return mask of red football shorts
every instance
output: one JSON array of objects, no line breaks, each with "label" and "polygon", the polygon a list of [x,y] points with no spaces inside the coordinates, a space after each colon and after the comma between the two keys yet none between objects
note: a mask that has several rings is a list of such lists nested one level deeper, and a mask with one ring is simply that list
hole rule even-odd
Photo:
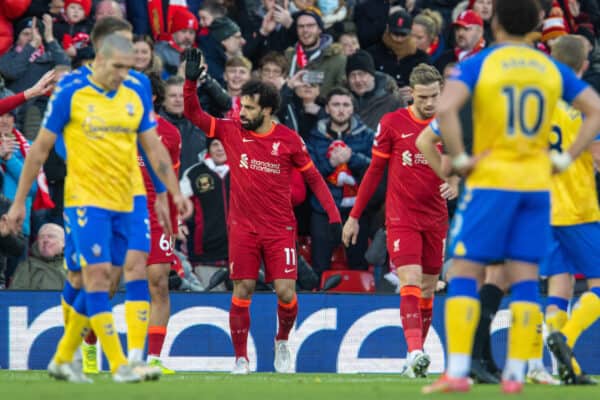
[{"label": "red football shorts", "polygon": [[268,233],[253,233],[240,229],[229,229],[229,259],[230,279],[235,280],[249,279],[258,280],[261,258],[265,265],[265,281],[269,282],[279,279],[297,279],[296,229],[272,231]]},{"label": "red football shorts", "polygon": [[422,266],[422,272],[426,274],[439,274],[443,265],[444,249],[447,231],[420,231],[407,228],[391,228],[387,230],[387,249],[390,256],[390,265],[393,270],[406,265],[418,265]]},{"label": "red football shorts", "polygon": [[162,264],[167,264],[171,265],[175,262],[176,256],[173,251],[172,243],[173,244],[172,238],[161,230],[151,230],[150,252],[147,261],[147,265]]}]

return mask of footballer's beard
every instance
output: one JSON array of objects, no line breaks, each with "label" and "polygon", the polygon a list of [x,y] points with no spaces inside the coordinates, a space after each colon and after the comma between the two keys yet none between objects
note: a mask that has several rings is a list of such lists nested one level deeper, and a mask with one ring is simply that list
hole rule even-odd
[{"label": "footballer's beard", "polygon": [[254,119],[252,120],[247,120],[241,117],[240,118],[241,124],[243,128],[247,130],[254,131],[263,124],[264,120],[264,116],[262,113]]}]

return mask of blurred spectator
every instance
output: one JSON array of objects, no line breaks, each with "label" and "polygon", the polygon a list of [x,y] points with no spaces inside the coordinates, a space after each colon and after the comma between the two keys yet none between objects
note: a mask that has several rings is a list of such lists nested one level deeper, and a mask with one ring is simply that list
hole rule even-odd
[{"label": "blurred spectator", "polygon": [[346,67],[347,84],[353,95],[354,103],[356,108],[355,111],[363,122],[373,130],[377,129],[380,119],[385,114],[393,111],[405,105],[400,96],[397,85],[394,79],[386,74],[375,70],[373,60],[370,54],[364,50],[359,50],[347,58]]},{"label": "blurred spectator", "polygon": [[20,92],[30,87],[46,73],[51,70],[57,65],[70,65],[70,60],[54,37],[52,18],[46,13],[43,18],[43,22],[35,17],[19,21],[15,27],[16,42],[9,52],[0,57],[0,71],[6,82],[7,88],[15,92]]},{"label": "blurred spectator", "polygon": [[216,0],[205,0],[198,10],[199,22],[200,29],[207,29],[211,26],[213,21],[218,18],[226,16],[226,10],[223,5]]},{"label": "blurred spectator", "polygon": [[242,26],[242,30],[247,42],[243,50],[245,56],[256,62],[270,51],[283,52],[294,42],[289,31],[292,26],[294,21],[288,8],[288,0],[282,0],[279,5],[276,0],[262,0],[259,7],[249,12],[247,18],[248,22],[247,26]]},{"label": "blurred spectator", "polygon": [[215,19],[227,16],[226,15],[226,10],[218,1],[214,0],[205,0],[201,6],[198,12],[199,22],[199,37],[198,41],[209,34],[209,29]]},{"label": "blurred spectator", "polygon": [[138,32],[138,27],[135,25],[139,25],[139,31],[145,34],[149,34],[157,41],[170,40],[172,32],[170,28],[174,15],[183,11],[193,13],[188,7],[190,0],[149,0],[145,1],[131,0],[127,0],[128,4],[127,11],[132,14],[130,19],[134,25],[134,32]]},{"label": "blurred spectator", "polygon": [[441,14],[436,11],[428,9],[424,10],[414,18],[411,33],[415,40],[418,49],[422,50],[428,54],[432,63],[435,63],[438,59],[446,50],[446,42],[442,33],[443,21]]},{"label": "blurred spectator", "polygon": [[360,47],[357,35],[353,32],[346,32],[341,34],[337,42],[342,46],[344,56],[349,56],[355,53]]},{"label": "blurred spectator", "polygon": [[[327,117],[319,121],[317,127],[311,131],[306,142],[307,148],[316,166],[325,179],[342,216],[344,222],[347,218],[355,200],[359,181],[371,161],[371,149],[375,135],[373,130],[366,126],[354,112],[352,95],[346,88],[334,88],[329,93],[325,108]],[[330,267],[330,261],[334,248],[340,244],[341,237],[330,237],[328,217],[314,196],[310,199],[313,210],[311,218],[312,254],[312,267],[319,276]],[[368,243],[367,229],[363,235],[359,234],[357,244],[346,249],[349,267],[353,269],[367,269],[368,265],[364,258]],[[362,222],[367,226],[366,219]]]},{"label": "blurred spectator", "polygon": [[[588,54],[588,61],[589,65],[588,69],[584,73],[583,80],[587,82],[598,92],[600,92],[600,63],[596,62],[595,64],[593,58],[596,51],[596,42],[595,38],[590,30],[583,28],[579,28],[577,33],[586,39]],[[596,175],[600,178],[600,176]],[[600,190],[599,195],[600,197]]]},{"label": "blurred spectator", "polygon": [[390,8],[391,3],[396,3],[393,1],[384,0],[382,1],[365,1],[355,6],[353,15],[356,26],[358,39],[360,43],[360,47],[364,49],[371,47],[379,42],[384,32]]},{"label": "blurred spectator", "polygon": [[[3,194],[10,200],[14,199],[16,192],[19,179],[23,167],[26,154],[30,146],[30,142],[14,127],[15,117],[14,111],[0,115],[0,166],[4,174],[4,179],[2,189]],[[22,231],[26,237],[30,237],[30,219],[33,200],[38,188],[37,182],[34,182],[27,197],[26,204],[26,214],[23,222]]]},{"label": "blurred spectator", "polygon": [[285,83],[285,79],[289,70],[289,65],[287,59],[281,53],[275,52],[269,52],[263,57],[261,59],[259,63],[259,73],[260,79],[264,82],[268,82],[275,85],[280,91]]},{"label": "blurred spectator", "polygon": [[15,234],[11,232],[10,227],[7,221],[6,215],[11,205],[10,200],[0,194],[0,289],[5,289],[7,281],[5,275],[7,263],[7,257],[17,257],[23,254],[26,250],[27,242],[22,233]]},{"label": "blurred spectator", "polygon": [[242,36],[239,26],[233,21],[226,17],[215,19],[209,29],[210,33],[205,39],[200,42],[200,48],[202,49],[208,69],[208,73],[222,85],[225,86],[223,75],[226,61],[230,58],[242,55],[242,49],[245,43],[245,39]]},{"label": "blurred spectator", "polygon": [[169,41],[162,40],[155,44],[155,53],[162,61],[164,72],[169,76],[177,74],[178,68],[180,64],[181,56],[184,50],[193,47],[198,29],[198,22],[192,13],[186,10],[178,9],[173,13],[169,26],[172,37]]},{"label": "blurred spectator", "polygon": [[13,21],[15,21],[22,16],[28,7],[28,2],[21,0],[4,0],[0,9],[0,57],[12,47],[14,38],[16,34],[13,37]]},{"label": "blurred spectator", "polygon": [[64,17],[54,24],[54,35],[62,45],[65,53],[74,59],[79,51],[90,45],[90,33],[93,26],[93,21],[90,17],[91,5],[91,0],[65,0],[65,8]]},{"label": "blurred spectator", "polygon": [[342,84],[344,80],[344,71],[346,60],[340,45],[333,42],[332,36],[327,34],[323,34],[323,23],[320,16],[313,11],[299,11],[295,16],[298,41],[295,46],[286,50],[286,56],[290,62],[290,71],[289,76],[293,76],[297,72],[302,69],[306,69],[323,73],[323,81],[321,84],[321,92],[324,96],[334,87]]},{"label": "blurred spectator", "polygon": [[119,3],[115,1],[111,0],[101,0],[96,4],[95,11],[95,20],[97,21],[108,16],[116,17],[121,19],[125,17],[123,9]]},{"label": "blurred spectator", "polygon": [[320,85],[317,83],[308,83],[303,81],[303,76],[309,71],[305,70],[301,70],[288,80],[281,90],[281,105],[277,115],[281,123],[296,131],[306,141],[309,134],[315,127],[319,118],[324,117],[324,112],[320,103]]},{"label": "blurred spectator", "polygon": [[343,22],[348,14],[348,9],[346,5],[344,0],[318,0],[318,7],[321,13],[325,29],[329,29],[336,24]]},{"label": "blurred spectator", "polygon": [[227,91],[231,98],[231,109],[226,113],[225,117],[231,119],[239,119],[241,107],[241,97],[240,97],[242,86],[251,79],[252,63],[246,58],[242,56],[236,56],[227,60],[224,73],[224,79],[226,83]]},{"label": "blurred spectator", "polygon": [[63,253],[65,241],[63,228],[59,225],[51,223],[46,223],[39,229],[37,240],[32,245],[29,257],[20,263],[17,268],[10,286],[11,289],[37,290],[62,290],[66,279],[66,271],[64,267],[64,253]]},{"label": "blurred spectator", "polygon": [[[453,17],[453,13],[458,4],[462,1],[460,0],[421,0],[420,5],[421,9],[427,9],[427,8],[438,11],[442,16],[444,20],[444,26],[448,26],[451,22],[455,20]],[[465,8],[467,4],[465,0]]]},{"label": "blurred spectator", "polygon": [[194,271],[204,287],[208,286],[210,279],[215,272],[222,268],[227,268],[228,252],[227,221],[227,212],[229,200],[230,174],[225,151],[220,139],[208,139],[208,153],[201,161],[184,171],[180,183],[182,194],[191,198],[194,204],[194,215],[185,222],[188,232],[186,246],[188,258],[194,267]]},{"label": "blurred spectator", "polygon": [[440,57],[435,65],[441,73],[443,72],[446,65],[451,62],[459,62],[477,53],[485,48],[486,43],[483,37],[483,22],[480,16],[474,10],[466,10],[459,14],[456,20],[453,24],[456,42],[456,48],[448,50]]},{"label": "blurred spectator", "polygon": [[306,9],[318,10],[319,12],[317,4],[317,0],[292,0],[289,4],[289,8],[292,14],[293,14],[299,11],[308,10]]},{"label": "blurred spectator", "polygon": [[162,61],[154,52],[154,42],[149,36],[143,35],[134,35],[133,42],[135,55],[134,62],[134,69],[145,74],[156,74],[161,77],[162,67]]},{"label": "blurred spectator", "polygon": [[493,4],[493,0],[469,0],[467,9],[470,9],[478,13],[482,19],[484,24],[484,40],[489,44],[494,42],[494,38],[493,33],[491,26],[491,22],[494,12]]},{"label": "blurred spectator", "polygon": [[185,170],[199,161],[199,154],[206,149],[206,138],[204,132],[195,126],[183,115],[184,107],[183,92],[184,78],[177,76],[172,76],[166,80],[165,94],[165,98],[160,115],[178,128],[180,132],[182,141],[180,176]]},{"label": "blurred spectator", "polygon": [[405,11],[401,10],[393,13],[388,17],[387,21],[386,30],[383,34],[380,42],[367,49],[373,58],[376,70],[386,73],[395,79],[400,91],[402,97],[404,101],[410,100],[409,78],[410,74],[414,67],[421,63],[425,63],[429,64],[429,57],[425,52],[417,48],[415,38],[411,35],[412,25],[412,17]]}]

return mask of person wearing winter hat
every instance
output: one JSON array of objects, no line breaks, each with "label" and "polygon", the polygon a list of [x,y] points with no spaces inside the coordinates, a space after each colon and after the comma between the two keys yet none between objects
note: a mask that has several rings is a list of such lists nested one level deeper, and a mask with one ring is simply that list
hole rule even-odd
[{"label": "person wearing winter hat", "polygon": [[332,36],[328,34],[323,34],[324,29],[324,25],[318,9],[311,8],[300,11],[294,14],[296,33],[297,31],[298,41],[294,46],[287,49],[285,54],[291,65],[289,73],[290,77],[294,76],[300,69],[307,69],[323,72],[324,76],[321,86],[321,94],[326,96],[333,87],[342,85],[344,80],[344,72],[346,59],[341,45],[333,42]]},{"label": "person wearing winter hat", "polygon": [[234,21],[227,17],[221,17],[214,20],[210,26],[208,35],[200,39],[199,46],[203,52],[206,63],[208,67],[209,74],[215,79],[224,87],[226,86],[223,77],[226,61],[234,57],[242,56],[242,49],[246,42],[242,36],[240,28]]},{"label": "person wearing winter hat", "polygon": [[[54,32],[55,36],[61,43],[66,53],[72,58],[81,58],[84,56],[76,54],[81,50],[90,45],[90,33],[93,26],[93,20],[89,18],[92,4],[91,0],[65,0],[64,5],[64,20],[57,22],[54,26]],[[90,52],[85,50],[84,54]]]},{"label": "person wearing winter hat", "polygon": [[184,50],[194,46],[196,35],[198,28],[198,22],[195,16],[189,10],[177,8],[172,14],[168,23],[168,31],[171,36],[171,40],[162,40],[156,43],[155,49],[155,53],[161,60],[163,64],[163,71],[168,76],[177,74],[177,71],[180,64],[181,55]]},{"label": "person wearing winter hat", "polygon": [[484,37],[484,24],[482,19],[477,12],[470,10],[466,10],[459,14],[453,24],[456,42],[456,47],[445,52],[436,62],[436,66],[440,72],[443,72],[446,65],[453,62],[460,62],[472,56],[485,48],[486,44]]},{"label": "person wearing winter hat", "polygon": [[418,65],[422,63],[430,64],[430,59],[426,52],[418,48],[416,40],[412,33],[413,18],[407,11],[401,9],[394,12],[387,17],[386,29],[378,43],[368,48],[367,51],[372,55],[376,70],[388,74],[394,78],[400,90],[401,95],[405,102],[409,101],[411,97],[409,82],[409,77],[413,69]]},{"label": "person wearing winter hat", "polygon": [[563,17],[551,17],[544,19],[542,27],[542,36],[541,41],[549,47],[551,48],[553,44],[560,37],[568,34],[564,21]]},{"label": "person wearing winter hat", "polygon": [[243,39],[239,26],[234,21],[227,17],[224,17],[214,20],[210,27],[210,33],[215,40],[222,45],[225,51],[227,58],[229,58],[242,55],[242,48],[245,43],[244,37]]},{"label": "person wearing winter hat", "polygon": [[376,129],[381,118],[384,114],[394,111],[399,108],[405,106],[399,95],[397,85],[394,79],[385,73],[376,71],[374,66],[374,62],[370,54],[364,50],[359,50],[347,58],[346,69],[347,86],[352,93],[355,106],[355,111],[360,117],[363,122],[372,129]]}]

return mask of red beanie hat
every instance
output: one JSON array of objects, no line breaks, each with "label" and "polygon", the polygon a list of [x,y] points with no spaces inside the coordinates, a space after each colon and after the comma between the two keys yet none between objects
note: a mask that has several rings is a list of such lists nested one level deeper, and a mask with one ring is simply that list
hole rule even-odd
[{"label": "red beanie hat", "polygon": [[178,8],[172,15],[171,20],[169,26],[169,33],[172,34],[181,30],[188,29],[198,30],[198,21],[192,13],[186,9],[182,9]]},{"label": "red beanie hat", "polygon": [[559,37],[563,35],[567,35],[565,24],[563,18],[559,17],[553,17],[551,18],[546,18],[543,23],[542,34],[542,42],[546,43],[549,40]]},{"label": "red beanie hat", "polygon": [[87,17],[89,16],[91,11],[92,1],[90,0],[65,0],[64,3],[64,9],[66,10],[69,5],[72,4],[76,4],[80,5],[83,9],[86,16]]}]

